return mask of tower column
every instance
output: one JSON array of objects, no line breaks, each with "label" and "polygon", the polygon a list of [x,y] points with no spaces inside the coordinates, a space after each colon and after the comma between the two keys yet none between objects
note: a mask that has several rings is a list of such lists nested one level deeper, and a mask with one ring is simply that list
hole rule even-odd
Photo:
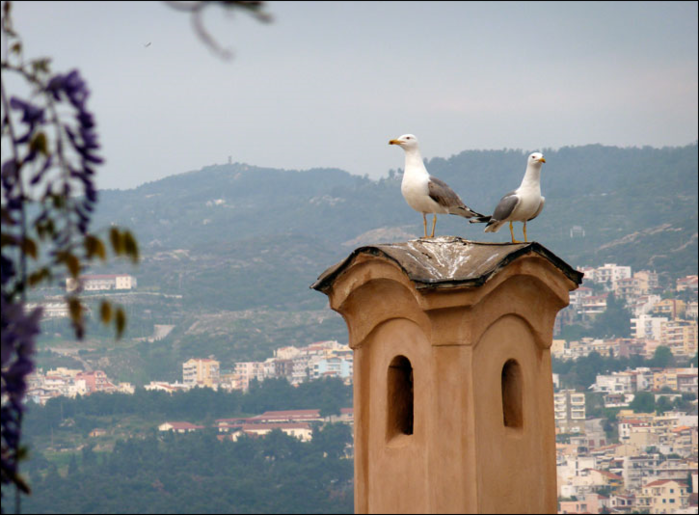
[{"label": "tower column", "polygon": [[355,511],[359,513],[555,513],[557,508],[553,390],[550,354],[555,314],[569,303],[568,294],[581,283],[582,275],[539,244],[487,244],[445,237],[358,248],[349,257],[325,271],[312,287],[328,295],[331,307],[345,318],[354,355],[355,466]]}]

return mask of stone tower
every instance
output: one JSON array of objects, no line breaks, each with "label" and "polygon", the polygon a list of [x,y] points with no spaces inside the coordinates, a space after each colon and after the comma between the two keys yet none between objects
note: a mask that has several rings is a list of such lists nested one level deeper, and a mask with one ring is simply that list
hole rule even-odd
[{"label": "stone tower", "polygon": [[360,513],[555,513],[557,506],[553,390],[550,354],[555,316],[569,302],[569,293],[579,285],[583,276],[538,243],[510,244],[477,243],[452,237],[359,247],[344,260],[324,272],[312,287],[329,296],[330,306],[345,318],[354,355],[355,475],[355,512]]}]

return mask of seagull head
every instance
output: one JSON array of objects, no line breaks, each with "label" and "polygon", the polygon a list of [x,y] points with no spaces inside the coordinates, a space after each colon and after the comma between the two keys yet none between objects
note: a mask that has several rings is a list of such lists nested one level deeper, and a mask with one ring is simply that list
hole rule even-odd
[{"label": "seagull head", "polygon": [[545,163],[546,162],[542,153],[537,152],[530,154],[530,155],[528,159],[528,165],[537,165],[541,166],[541,163]]},{"label": "seagull head", "polygon": [[417,148],[418,144],[417,137],[411,134],[405,134],[396,139],[389,140],[389,145],[398,145],[403,148],[407,150],[408,149]]}]

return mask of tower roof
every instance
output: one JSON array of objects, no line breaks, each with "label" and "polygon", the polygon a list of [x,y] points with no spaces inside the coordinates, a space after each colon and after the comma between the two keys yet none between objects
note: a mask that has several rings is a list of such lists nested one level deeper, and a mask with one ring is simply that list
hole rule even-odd
[{"label": "tower roof", "polygon": [[514,244],[477,242],[451,236],[431,239],[418,239],[400,243],[378,244],[356,248],[347,258],[324,271],[311,288],[325,293],[339,276],[362,254],[368,254],[383,257],[396,263],[415,285],[417,289],[436,289],[458,287],[479,287],[513,261],[528,254],[537,254],[546,259],[577,285],[581,285],[583,273],[576,270],[546,248],[536,242]]}]

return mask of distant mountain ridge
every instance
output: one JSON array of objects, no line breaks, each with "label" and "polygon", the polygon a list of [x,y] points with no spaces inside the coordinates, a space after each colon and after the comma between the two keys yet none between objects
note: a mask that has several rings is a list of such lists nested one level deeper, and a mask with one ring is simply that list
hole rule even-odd
[{"label": "distant mountain ridge", "polygon": [[[415,226],[414,234],[421,234],[421,217],[407,206],[400,193],[400,173],[377,181],[352,175],[339,169],[276,170],[237,163],[211,166],[148,183],[128,191],[102,191],[96,224],[114,222],[133,228],[144,248],[187,248],[275,235],[296,234],[327,241],[329,245],[355,240],[361,234],[382,229]],[[575,265],[597,264],[610,259],[635,262],[637,267],[652,265],[652,260],[630,255],[640,242],[637,238],[617,247],[608,245],[636,233],[665,242],[690,253],[697,245],[690,242],[697,231],[697,143],[683,147],[661,148],[622,148],[593,145],[544,151],[547,161],[542,172],[542,191],[548,201],[540,218],[530,224],[529,235]],[[426,162],[430,173],[448,182],[474,210],[490,213],[502,194],[520,185],[527,157],[521,150],[467,151],[446,159],[435,158]],[[493,236],[482,233],[482,226],[468,224],[456,217],[439,216],[437,234],[453,234],[477,240],[508,241],[505,229]],[[586,237],[570,238],[570,230],[578,225]],[[643,232],[654,227],[665,227],[663,235]],[[670,271],[673,267],[660,261],[661,271]]]},{"label": "distant mountain ridge", "polygon": [[[400,192],[401,170],[391,170],[388,177],[374,181],[337,169],[277,170],[238,163],[210,166],[142,185],[132,190],[102,190],[94,227],[107,227],[112,223],[131,228],[140,243],[143,261],[135,272],[126,264],[101,270],[134,272],[141,290],[181,295],[181,300],[163,298],[155,305],[151,294],[132,299],[129,326],[141,336],[150,334],[153,324],[169,324],[177,326],[164,341],[140,346],[139,350],[113,349],[128,354],[112,361],[112,374],[120,380],[179,377],[179,364],[190,357],[215,355],[226,369],[235,360],[265,359],[280,345],[303,345],[330,337],[346,342],[346,329],[340,316],[328,310],[326,297],[308,288],[322,272],[361,245],[408,239],[422,235],[422,217],[407,205]],[[528,235],[575,267],[612,262],[660,272],[667,281],[697,272],[698,238],[698,151],[696,143],[679,148],[621,148],[592,145],[543,151],[547,161],[542,170],[542,190],[547,202],[542,214],[528,225]],[[528,154],[517,150],[465,151],[449,158],[436,158],[426,161],[427,170],[450,185],[475,210],[489,214],[502,195],[520,185]],[[478,241],[510,241],[507,227],[496,234],[484,234],[482,225],[469,224],[464,218],[442,215],[437,224],[437,235],[454,235]],[[516,235],[521,238],[521,224],[516,224]]]}]

